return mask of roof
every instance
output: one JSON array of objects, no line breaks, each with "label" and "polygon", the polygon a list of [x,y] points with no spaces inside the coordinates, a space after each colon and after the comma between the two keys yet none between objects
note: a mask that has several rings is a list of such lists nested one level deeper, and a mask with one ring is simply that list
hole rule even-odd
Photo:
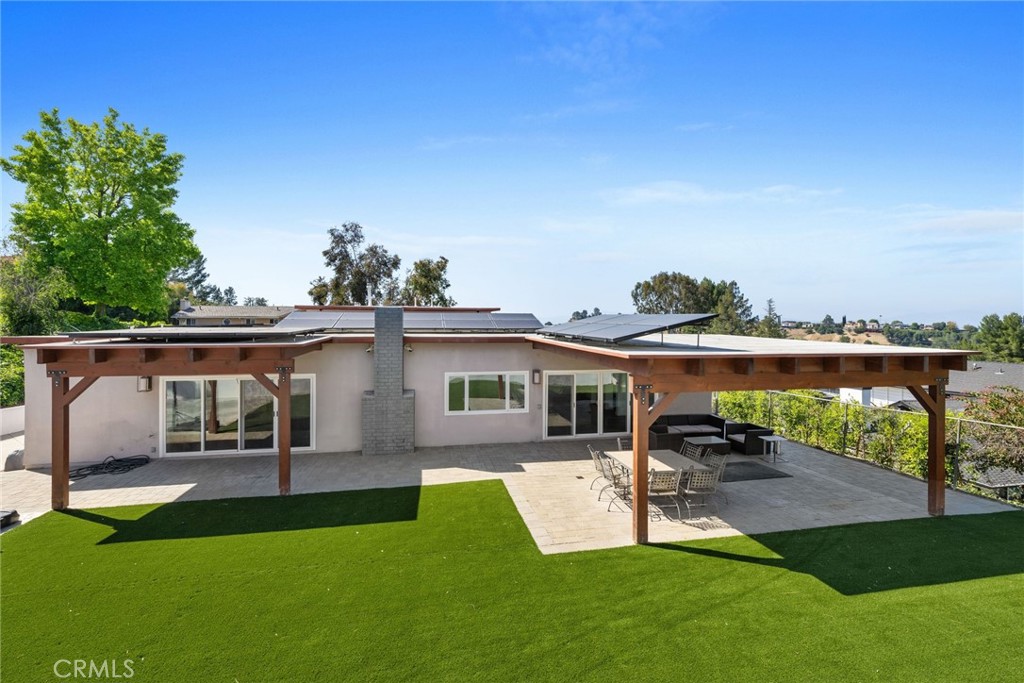
[{"label": "roof", "polygon": [[964,393],[979,392],[995,386],[1013,386],[1024,389],[1024,364],[986,361],[973,361],[969,362],[967,371],[951,373],[947,392]]},{"label": "roof", "polygon": [[591,344],[586,342],[552,338],[537,334],[530,337],[533,342],[565,345],[600,354],[628,358],[674,358],[683,359],[699,357],[748,357],[753,355],[797,358],[802,356],[859,357],[961,357],[969,355],[970,351],[881,345],[863,345],[846,343],[706,334],[654,334],[606,346]]},{"label": "roof", "polygon": [[170,316],[176,319],[213,318],[282,318],[295,309],[290,306],[233,306],[211,305],[193,305]]},{"label": "roof", "polygon": [[689,325],[698,325],[712,320],[718,314],[606,314],[581,319],[563,324],[546,327],[538,331],[538,334],[554,337],[611,343],[617,343],[654,333],[662,332]]},{"label": "roof", "polygon": [[999,488],[1024,486],[1024,472],[1006,468],[993,467],[983,472],[972,472],[969,468],[965,468],[964,477],[973,483],[984,488],[995,489]]},{"label": "roof", "polygon": [[70,340],[115,341],[171,342],[175,343],[228,341],[235,342],[279,340],[316,333],[321,328],[294,328],[283,330],[278,327],[157,327],[69,332],[62,335]]}]

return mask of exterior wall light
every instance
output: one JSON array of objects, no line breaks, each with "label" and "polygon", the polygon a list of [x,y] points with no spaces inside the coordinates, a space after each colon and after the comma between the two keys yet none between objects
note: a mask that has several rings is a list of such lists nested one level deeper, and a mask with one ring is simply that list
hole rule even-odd
[{"label": "exterior wall light", "polygon": [[539,369],[534,369],[532,372],[532,383],[537,385],[541,384],[542,380],[542,371]]},{"label": "exterior wall light", "polygon": [[137,379],[137,392],[148,392],[152,390],[152,376],[139,376]]}]

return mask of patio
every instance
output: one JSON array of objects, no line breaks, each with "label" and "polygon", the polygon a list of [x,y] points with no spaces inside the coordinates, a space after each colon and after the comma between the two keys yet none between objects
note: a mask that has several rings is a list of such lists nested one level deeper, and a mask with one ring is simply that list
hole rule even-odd
[{"label": "patio", "polygon": [[[546,554],[632,545],[631,512],[623,506],[610,512],[589,487],[596,473],[584,441],[421,448],[409,456],[365,457],[357,453],[293,455],[292,494],[501,479],[541,552]],[[650,542],[655,543],[811,528],[844,524],[925,517],[926,482],[794,443],[786,443],[781,461],[765,464],[793,476],[782,478],[722,483],[729,504],[719,504],[718,516],[684,522],[663,518],[650,520]],[[70,483],[71,507],[78,509],[178,501],[278,495],[277,457],[271,456],[159,459],[126,474],[94,476]],[[24,470],[0,473],[0,507],[17,509],[26,522],[50,509],[50,473]],[[955,491],[946,491],[946,515],[1004,512],[1014,507]],[[594,440],[593,446],[610,450],[616,447],[612,440]],[[731,460],[752,460],[746,456],[732,455]]]}]

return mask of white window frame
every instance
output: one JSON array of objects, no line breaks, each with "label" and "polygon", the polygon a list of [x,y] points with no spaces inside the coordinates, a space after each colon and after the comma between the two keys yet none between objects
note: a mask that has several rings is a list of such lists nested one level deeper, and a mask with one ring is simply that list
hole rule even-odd
[{"label": "white window frame", "polygon": [[[274,414],[274,444],[272,448],[261,449],[207,450],[168,453],[166,447],[166,404],[167,398],[166,383],[177,381],[199,381],[203,397],[201,408],[201,430],[206,431],[206,399],[205,382],[209,380],[224,380],[231,379],[256,381],[251,374],[233,375],[165,376],[160,377],[159,388],[160,392],[159,411],[159,457],[217,457],[224,456],[273,454],[278,452],[278,400],[272,397]],[[292,446],[291,452],[310,452],[316,450],[316,375],[308,373],[292,373],[291,380],[308,379],[310,383],[310,446]],[[268,373],[267,377],[276,383],[276,378]]]},{"label": "white window frame", "polygon": [[[604,430],[604,424],[603,415],[599,416],[600,429],[598,433],[575,434],[576,425],[574,420],[572,434],[560,436],[549,436],[547,427],[548,413],[548,379],[550,375],[572,375],[574,379],[573,391],[575,395],[576,375],[583,374],[597,373],[601,376],[606,373],[613,374],[628,374],[621,370],[604,368],[584,370],[577,369],[569,370],[544,370],[541,387],[542,395],[542,418],[541,422],[542,440],[567,440],[593,438],[610,438],[631,435],[633,427],[632,400],[627,403],[627,431],[621,432],[610,432]],[[599,379],[599,401],[603,401],[604,394],[603,383]],[[573,411],[575,411],[575,396],[573,402]]]},{"label": "white window frame", "polygon": [[[444,416],[452,416],[511,414],[521,414],[529,412],[530,370],[507,371],[485,371],[445,372],[444,377]],[[500,375],[505,376],[505,408],[497,410],[469,410],[469,390],[470,378],[477,376],[493,376]],[[450,388],[450,379],[459,377],[464,378],[464,410],[458,411],[450,410],[449,392]],[[524,393],[523,408],[510,408],[510,386],[509,377],[515,375],[521,375],[523,380]]]}]

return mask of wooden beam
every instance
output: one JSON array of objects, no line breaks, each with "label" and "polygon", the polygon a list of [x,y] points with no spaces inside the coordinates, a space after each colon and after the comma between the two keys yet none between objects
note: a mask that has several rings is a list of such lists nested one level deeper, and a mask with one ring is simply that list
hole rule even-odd
[{"label": "wooden beam", "polygon": [[941,362],[941,367],[946,370],[967,371],[968,359],[966,356],[943,356]]},{"label": "wooden beam", "polygon": [[532,348],[553,353],[565,357],[590,363],[597,367],[621,371],[638,376],[645,376],[650,374],[650,364],[647,359],[633,359],[617,356],[609,356],[593,352],[561,345],[555,342],[532,342]]},{"label": "wooden beam", "polygon": [[58,371],[49,373],[51,386],[51,506],[53,510],[63,510],[69,507],[69,406],[65,399],[69,385],[69,377]]},{"label": "wooden beam", "polygon": [[107,350],[98,348],[90,348],[88,356],[90,364],[104,363],[108,358]]},{"label": "wooden beam", "polygon": [[929,385],[929,394],[934,404],[934,410],[929,412],[928,433],[928,513],[933,516],[944,516],[945,482],[945,389],[944,383]]},{"label": "wooden beam", "polygon": [[203,358],[203,350],[195,347],[189,347],[186,352],[186,358],[189,363],[195,363],[201,361]]},{"label": "wooden beam", "polygon": [[80,379],[71,389],[65,392],[64,399],[64,405],[68,406],[91,386],[100,378],[96,377],[88,377]]},{"label": "wooden beam", "polygon": [[929,368],[929,358],[926,356],[908,356],[903,358],[903,366],[905,370],[909,370],[923,372],[927,372]]},{"label": "wooden beam", "polygon": [[134,361],[117,361],[111,360],[103,364],[91,365],[86,362],[49,364],[47,368],[65,371],[70,377],[145,376],[173,375],[192,376],[263,373],[276,374],[276,368],[284,363],[293,363],[294,361],[255,360],[249,359],[242,361],[223,359],[205,359],[191,364],[183,357],[179,360],[158,360],[145,363]]},{"label": "wooden beam", "polygon": [[44,364],[56,361],[58,356],[57,351],[53,349],[38,349],[36,353],[36,360],[37,364]]},{"label": "wooden beam", "polygon": [[795,375],[799,373],[800,367],[799,359],[794,357],[787,358],[782,358],[778,359],[779,370],[782,374]]},{"label": "wooden beam", "polygon": [[889,357],[886,356],[869,357],[864,358],[865,371],[877,373],[888,373],[889,369]]},{"label": "wooden beam", "polygon": [[668,407],[672,404],[679,394],[677,393],[663,393],[658,400],[648,409],[648,416],[649,424],[651,424],[661,416]]},{"label": "wooden beam", "polygon": [[278,446],[279,468],[279,492],[282,496],[290,494],[291,482],[291,415],[290,368],[281,366],[278,373]]},{"label": "wooden beam", "polygon": [[936,406],[927,390],[917,385],[907,385],[907,388],[915,398],[922,406],[928,414],[932,414],[937,410]]},{"label": "wooden beam", "polygon": [[140,348],[138,351],[138,363],[143,364],[154,361],[157,357],[157,353],[155,349],[145,348]]},{"label": "wooden beam", "polygon": [[752,358],[737,358],[733,360],[733,369],[735,374],[744,375],[754,375],[754,359]]},{"label": "wooden beam", "polygon": [[837,374],[845,374],[846,370],[846,358],[841,356],[839,357],[823,357],[823,369],[827,372]]},{"label": "wooden beam", "polygon": [[704,358],[699,358],[695,359],[686,359],[685,372],[688,375],[700,377],[706,375],[706,364]]},{"label": "wooden beam", "polygon": [[252,373],[252,377],[262,385],[276,398],[280,399],[280,394],[279,387],[262,373]]}]

